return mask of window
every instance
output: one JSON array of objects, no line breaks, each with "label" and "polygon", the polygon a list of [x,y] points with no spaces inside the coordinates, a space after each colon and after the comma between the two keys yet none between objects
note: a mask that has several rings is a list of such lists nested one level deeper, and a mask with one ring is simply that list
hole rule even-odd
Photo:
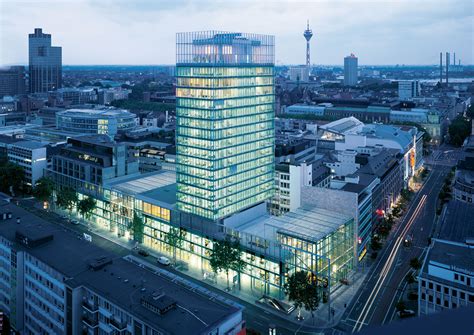
[{"label": "window", "polygon": [[449,307],[449,301],[448,300],[444,300],[444,307]]},{"label": "window", "polygon": [[421,298],[422,300],[426,300],[426,294],[424,293],[422,293]]},{"label": "window", "polygon": [[428,298],[429,302],[433,302],[433,296],[429,295],[431,296],[428,296]]},{"label": "window", "polygon": [[454,280],[459,280],[459,275],[458,274],[454,274]]},{"label": "window", "polygon": [[439,297],[437,297],[436,300],[436,304],[440,305],[441,303],[441,301]]},{"label": "window", "polygon": [[457,290],[454,289],[453,288],[451,293],[453,297],[456,297],[457,295]]},{"label": "window", "polygon": [[436,290],[437,292],[441,292],[441,286],[437,284],[436,286]]},{"label": "window", "polygon": [[465,299],[465,292],[460,292],[460,297],[461,299]]},{"label": "window", "polygon": [[469,302],[474,303],[474,295],[469,295],[469,300],[468,298]]},{"label": "window", "polygon": [[429,289],[433,289],[433,283],[431,282],[429,282]]},{"label": "window", "polygon": [[445,294],[449,294],[449,288],[448,287],[444,287],[444,292]]}]

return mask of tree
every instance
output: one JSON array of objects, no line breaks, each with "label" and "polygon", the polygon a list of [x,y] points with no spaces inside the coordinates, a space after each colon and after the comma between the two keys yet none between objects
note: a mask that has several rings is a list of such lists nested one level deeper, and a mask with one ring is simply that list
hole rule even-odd
[{"label": "tree", "polygon": [[50,178],[46,177],[40,177],[42,178],[38,179],[33,189],[33,196],[39,200],[43,202],[47,202],[49,203],[53,193],[54,187],[54,183]]},{"label": "tree", "polygon": [[78,211],[82,216],[84,218],[90,219],[89,218],[90,216],[96,207],[96,200],[90,197],[86,197],[79,201],[77,205]]},{"label": "tree", "polygon": [[143,236],[144,224],[142,219],[135,211],[134,214],[132,222],[132,230],[135,242],[136,241],[142,243],[143,239]]},{"label": "tree", "polygon": [[410,265],[413,269],[418,270],[420,269],[422,265],[418,258],[412,258],[410,261]]},{"label": "tree", "polygon": [[320,298],[319,289],[317,284],[317,280],[314,279],[312,275],[305,271],[299,271],[294,273],[290,276],[285,284],[285,289],[288,295],[288,299],[293,302],[294,306],[298,309],[298,319],[301,319],[301,310],[303,307],[308,310],[312,313],[316,310],[319,304]]},{"label": "tree", "polygon": [[466,113],[466,117],[471,118],[471,119],[474,118],[474,104],[471,104],[468,109],[467,108],[465,115]]},{"label": "tree", "polygon": [[371,247],[373,251],[375,251],[380,250],[382,246],[380,241],[378,237],[376,236],[372,236],[371,243]]},{"label": "tree", "polygon": [[448,131],[450,138],[450,142],[455,146],[461,146],[466,138],[470,135],[471,131],[471,122],[466,118],[462,116],[457,116],[451,123],[449,127]]},{"label": "tree", "polygon": [[227,280],[227,288],[229,288],[229,271],[233,270],[239,273],[243,271],[245,267],[245,264],[242,259],[242,251],[238,240],[231,240],[229,237],[224,240],[214,242],[212,251],[209,259],[210,265],[214,273],[216,273],[223,270],[226,274]]},{"label": "tree", "polygon": [[175,227],[170,227],[168,234],[167,233],[165,237],[165,241],[173,250],[173,263],[177,264],[176,263],[176,252],[177,248],[181,247],[186,233],[185,230]]},{"label": "tree", "polygon": [[71,215],[71,212],[74,206],[78,201],[78,197],[76,192],[73,189],[69,188],[62,188],[57,194],[57,196],[56,205],[61,208],[66,209],[69,211],[69,215]]},{"label": "tree", "polygon": [[23,168],[16,164],[9,162],[0,166],[0,190],[3,192],[13,194],[13,195],[23,190],[25,182],[25,174]]}]

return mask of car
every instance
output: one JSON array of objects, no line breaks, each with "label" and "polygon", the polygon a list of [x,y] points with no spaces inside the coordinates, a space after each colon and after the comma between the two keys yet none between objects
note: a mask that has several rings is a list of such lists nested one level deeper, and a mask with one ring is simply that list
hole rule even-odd
[{"label": "car", "polygon": [[79,221],[75,220],[73,220],[70,222],[74,225],[79,225],[80,224]]},{"label": "car", "polygon": [[161,265],[165,265],[167,266],[171,264],[170,260],[166,257],[162,256],[157,259],[158,263],[163,264]]},{"label": "car", "polygon": [[398,311],[397,313],[400,318],[403,318],[415,316],[416,314],[413,310],[409,310],[405,309],[406,310]]},{"label": "car", "polygon": [[149,252],[145,250],[141,249],[139,249],[138,252],[138,254],[145,257],[149,256]]}]

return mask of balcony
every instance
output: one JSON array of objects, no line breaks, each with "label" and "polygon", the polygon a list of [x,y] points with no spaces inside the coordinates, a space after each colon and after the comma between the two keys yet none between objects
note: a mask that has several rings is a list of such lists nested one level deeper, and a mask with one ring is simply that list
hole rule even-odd
[{"label": "balcony", "polygon": [[96,313],[98,311],[98,307],[95,303],[88,301],[83,301],[83,308],[87,310],[88,312],[92,313]]},{"label": "balcony", "polygon": [[98,321],[92,318],[85,316],[84,316],[82,320],[83,323],[88,326],[88,327],[93,329],[98,327]]},{"label": "balcony", "polygon": [[109,321],[110,326],[120,332],[125,331],[127,327],[127,323],[122,321],[118,321],[112,318]]}]

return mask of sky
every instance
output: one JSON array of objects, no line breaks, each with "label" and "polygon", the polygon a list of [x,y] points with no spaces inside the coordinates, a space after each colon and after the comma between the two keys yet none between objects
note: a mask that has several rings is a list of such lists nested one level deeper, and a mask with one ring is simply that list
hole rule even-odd
[{"label": "sky", "polygon": [[53,45],[62,46],[63,65],[125,64],[134,65],[175,63],[175,32],[214,30],[249,32],[275,35],[277,64],[304,64],[306,43],[303,34],[308,19],[314,35],[311,41],[311,63],[320,65],[341,65],[345,55],[352,53],[359,57],[359,65],[410,65],[439,64],[439,52],[456,52],[456,57],[464,64],[474,64],[474,0],[321,0],[295,1],[289,0],[57,0],[0,0],[0,65],[28,64],[28,33],[32,33],[35,27],[42,27],[44,32],[52,34]]}]

